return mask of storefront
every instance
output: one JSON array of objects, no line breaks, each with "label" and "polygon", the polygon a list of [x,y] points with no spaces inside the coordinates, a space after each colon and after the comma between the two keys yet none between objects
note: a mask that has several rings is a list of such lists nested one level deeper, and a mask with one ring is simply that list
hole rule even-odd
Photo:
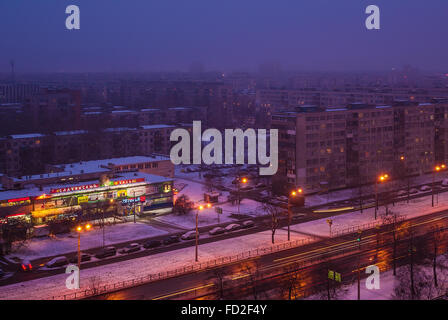
[{"label": "storefront", "polygon": [[[14,216],[25,218],[35,226],[47,224],[52,221],[83,220],[90,220],[99,219],[116,215],[134,215],[151,214],[162,208],[172,208],[173,204],[172,179],[141,173],[130,179],[123,177],[108,180],[101,184],[96,182],[70,185],[48,187],[41,191],[35,190],[30,190],[30,196],[0,200],[0,223],[6,223]],[[13,194],[14,190],[8,193]],[[23,193],[24,189],[19,191]]]}]

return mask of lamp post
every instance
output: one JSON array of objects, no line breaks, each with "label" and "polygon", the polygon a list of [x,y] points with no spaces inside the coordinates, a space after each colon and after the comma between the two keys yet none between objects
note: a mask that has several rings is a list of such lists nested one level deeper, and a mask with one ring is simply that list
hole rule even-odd
[{"label": "lamp post", "polygon": [[377,218],[377,213],[379,205],[378,194],[378,184],[382,182],[385,182],[389,177],[389,175],[388,174],[384,174],[380,176],[379,177],[375,183],[375,203],[376,201],[375,208],[375,221]]},{"label": "lamp post", "polygon": [[298,191],[293,190],[290,194],[288,198],[288,208],[287,206],[288,212],[288,227],[287,240],[290,241],[290,226],[292,218],[291,204],[290,203],[291,198],[294,198],[299,194],[303,193],[303,190],[300,188],[296,190]]},{"label": "lamp post", "polygon": [[81,225],[79,225],[76,229],[76,230],[78,233],[78,262],[78,268],[80,271],[81,258],[80,241],[80,237],[82,232],[85,231],[89,231],[91,230],[91,226],[90,224],[86,224],[84,227]]},{"label": "lamp post", "polygon": [[435,173],[446,169],[446,165],[444,164],[440,164],[442,165],[436,165],[432,173],[433,178],[432,181],[432,207],[434,207],[434,193],[435,177]]},{"label": "lamp post", "polygon": [[[196,227],[195,244],[195,261],[198,262],[198,241],[199,237],[198,226],[198,218],[199,212],[203,210],[205,206],[201,205],[198,208],[197,206],[196,215]],[[209,202],[206,206],[207,208],[211,208],[211,204]]]},{"label": "lamp post", "polygon": [[238,214],[240,214],[240,191],[241,183],[246,184],[248,181],[248,179],[244,177],[242,178],[239,177],[237,178],[238,182],[237,180],[238,190],[238,200],[237,198],[238,204]]}]

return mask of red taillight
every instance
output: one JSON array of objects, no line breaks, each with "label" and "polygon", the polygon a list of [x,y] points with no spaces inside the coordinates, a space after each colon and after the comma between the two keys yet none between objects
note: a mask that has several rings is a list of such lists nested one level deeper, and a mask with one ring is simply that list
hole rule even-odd
[{"label": "red taillight", "polygon": [[26,271],[26,267],[23,263],[21,266],[24,271]]},{"label": "red taillight", "polygon": [[30,270],[32,269],[32,265],[30,264],[28,265]]}]

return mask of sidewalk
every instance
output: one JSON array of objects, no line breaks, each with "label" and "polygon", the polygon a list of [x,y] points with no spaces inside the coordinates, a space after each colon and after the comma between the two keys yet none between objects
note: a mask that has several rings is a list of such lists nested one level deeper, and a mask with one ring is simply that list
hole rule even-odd
[{"label": "sidewalk", "polygon": [[[95,278],[99,284],[104,285],[140,277],[194,264],[194,247],[190,247],[173,251],[93,268],[87,269],[81,272],[82,277],[81,290],[89,288],[89,279]],[[74,292],[65,288],[66,274],[49,277],[1,287],[0,294],[0,299],[50,299],[54,296],[72,293]],[[199,249],[200,262],[228,256],[271,245],[271,231],[266,231],[207,244],[201,245]],[[439,199],[439,205],[434,208],[431,207],[431,196],[412,200],[408,206],[405,201],[389,208],[395,211],[405,214],[410,218],[448,209],[448,194],[440,194]],[[310,235],[318,237],[329,237],[329,229],[325,218],[293,226],[290,228],[296,232],[291,233],[291,240],[307,239]],[[374,221],[374,209],[367,209],[364,213],[354,212],[333,217],[333,230],[342,229]],[[286,243],[287,236],[286,227],[276,232],[276,244]],[[379,217],[384,211],[384,207],[380,207]]]}]

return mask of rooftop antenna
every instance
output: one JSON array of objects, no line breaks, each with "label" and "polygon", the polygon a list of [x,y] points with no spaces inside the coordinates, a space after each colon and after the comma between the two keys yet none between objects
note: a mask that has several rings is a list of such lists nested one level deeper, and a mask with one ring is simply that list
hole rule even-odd
[{"label": "rooftop antenna", "polygon": [[14,60],[12,60],[10,61],[11,69],[11,81],[14,82],[15,80],[15,72],[14,67],[15,69],[15,64]]}]

